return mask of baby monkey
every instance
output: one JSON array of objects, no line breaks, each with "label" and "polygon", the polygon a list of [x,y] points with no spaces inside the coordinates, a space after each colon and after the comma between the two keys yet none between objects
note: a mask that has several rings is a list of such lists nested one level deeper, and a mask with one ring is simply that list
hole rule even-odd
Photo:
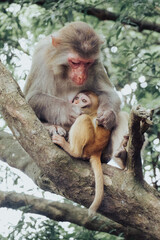
[{"label": "baby monkey", "polygon": [[110,130],[108,130],[103,127],[98,125],[97,118],[97,111],[99,104],[98,98],[96,94],[90,91],[83,91],[76,95],[72,103],[80,107],[83,114],[79,116],[71,127],[69,133],[69,141],[67,142],[63,136],[57,135],[53,135],[52,139],[54,143],[59,145],[67,152],[72,156],[75,157],[89,158],[94,173],[95,179],[95,195],[94,200],[91,205],[89,209],[89,216],[95,213],[100,205],[102,201],[104,192],[104,184],[103,173],[101,163],[101,154],[103,149],[107,146],[110,136]]}]

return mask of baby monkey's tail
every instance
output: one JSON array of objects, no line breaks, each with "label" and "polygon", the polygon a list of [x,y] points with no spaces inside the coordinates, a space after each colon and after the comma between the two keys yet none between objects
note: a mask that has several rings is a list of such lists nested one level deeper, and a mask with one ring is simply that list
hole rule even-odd
[{"label": "baby monkey's tail", "polygon": [[89,208],[89,216],[94,215],[97,210],[99,207],[102,201],[104,193],[104,181],[102,167],[100,158],[101,156],[101,152],[99,153],[97,153],[91,156],[90,161],[94,174],[95,178],[95,196],[93,201],[90,207]]}]

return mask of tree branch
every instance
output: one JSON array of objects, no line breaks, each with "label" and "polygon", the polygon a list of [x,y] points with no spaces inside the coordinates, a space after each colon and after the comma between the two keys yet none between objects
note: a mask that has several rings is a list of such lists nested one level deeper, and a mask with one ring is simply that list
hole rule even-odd
[{"label": "tree branch", "polygon": [[99,214],[98,214],[92,219],[88,217],[88,210],[85,208],[77,207],[72,204],[61,203],[54,201],[47,200],[43,198],[39,198],[29,195],[23,193],[7,192],[0,191],[0,207],[5,207],[15,209],[22,208],[20,207],[28,206],[27,211],[28,212],[42,215],[56,221],[67,221],[84,227],[90,230],[105,232],[110,233],[117,236],[123,233],[126,237],[130,235],[143,236],[140,231],[135,230],[131,228],[127,228]]},{"label": "tree branch", "polygon": [[[0,191],[0,207],[5,207],[10,208],[17,209],[21,207],[30,205],[30,208],[28,208],[28,212],[33,213],[40,214],[50,218],[51,219],[57,221],[68,221],[84,227],[90,230],[94,230],[111,233],[114,235],[119,235],[120,233],[124,233],[125,239],[129,240],[134,237],[144,238],[144,234],[142,232],[129,227],[125,227],[101,215],[97,214],[94,219],[88,219],[88,211],[84,208],[74,207],[73,205],[54,202],[39,198],[24,194],[25,193],[21,194],[13,192],[6,192]],[[12,135],[4,132],[0,132],[0,155],[3,159],[2,160],[6,162],[11,166],[17,168],[21,170],[33,179],[40,187],[49,191],[53,192],[53,188],[52,184],[46,176],[42,175],[40,170],[38,167],[18,143]],[[61,214],[58,213],[62,210]],[[35,176],[33,172],[37,174]],[[145,237],[146,240],[149,239]]]},{"label": "tree branch", "polygon": [[151,112],[149,113],[143,108],[139,106],[138,106],[134,108],[133,108],[130,115],[129,124],[129,134],[128,151],[127,168],[131,171],[133,171],[135,177],[141,181],[142,181],[143,177],[142,169],[141,152],[142,147],[145,140],[144,138],[144,134],[149,127],[150,125],[151,127],[152,123],[150,119],[151,117]]},{"label": "tree branch", "polygon": [[[51,140],[47,132],[30,107],[26,102],[18,86],[9,73],[5,70],[4,66],[0,62],[0,110],[4,118],[13,132],[15,137],[34,160],[41,170],[48,178],[54,187],[54,191],[70,199],[87,207],[90,205],[94,197],[94,176],[88,162],[69,157],[65,152],[54,145]],[[140,230],[144,236],[146,235],[152,239],[160,239],[159,235],[160,229],[160,194],[143,181],[137,183],[137,180],[130,171],[122,171],[107,165],[103,164],[104,181],[105,189],[104,199],[98,211],[107,217],[121,224]]]},{"label": "tree branch", "polygon": [[[85,13],[86,14],[93,16],[97,18],[101,21],[109,20],[113,21],[117,21],[119,19],[121,23],[125,25],[129,25],[135,27],[137,27],[140,32],[144,31],[145,30],[154,31],[160,33],[160,24],[153,22],[148,21],[140,20],[127,16],[125,18],[121,19],[121,14],[119,14],[102,9],[91,7],[85,7],[87,6],[78,4],[82,7],[80,7],[80,11]],[[48,6],[50,7],[50,5],[47,5],[46,2],[47,1],[42,0],[41,1],[37,1],[34,3],[44,8],[48,9]],[[16,1],[12,0],[12,1],[10,0],[10,3],[14,3]],[[0,2],[4,2],[5,1],[0,1]],[[76,11],[78,11],[77,8]]]},{"label": "tree branch", "polygon": [[0,157],[2,161],[6,162],[12,167],[16,168],[20,170],[30,177],[41,189],[50,191],[51,192],[55,192],[55,187],[54,185],[33,160],[21,146],[15,139],[12,135],[5,132],[0,132]]},{"label": "tree branch", "polygon": [[[133,26],[134,27],[138,27],[139,31],[142,32],[144,30],[148,30],[158,32],[160,33],[160,24],[154,23],[156,22],[152,23],[153,22],[139,20],[131,17],[126,17],[126,18],[121,20],[121,23],[127,25]],[[114,13],[106,10],[95,8],[87,8],[89,9],[85,9],[85,13],[89,15],[95,16],[97,18],[102,21],[106,20],[117,21],[119,19],[121,19],[121,15],[119,14]]]}]

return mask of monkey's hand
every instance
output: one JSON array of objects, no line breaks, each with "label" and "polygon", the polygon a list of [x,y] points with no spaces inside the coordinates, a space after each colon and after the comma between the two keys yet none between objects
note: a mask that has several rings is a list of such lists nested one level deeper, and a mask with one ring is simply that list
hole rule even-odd
[{"label": "monkey's hand", "polygon": [[101,125],[105,128],[109,130],[113,128],[111,127],[114,127],[116,123],[116,116],[114,111],[112,110],[105,110],[99,109],[97,113],[97,117],[98,125]]},{"label": "monkey's hand", "polygon": [[44,123],[45,128],[50,132],[48,133],[52,136],[56,134],[58,134],[65,137],[67,134],[65,129],[60,126],[56,125],[52,125],[47,123]]},{"label": "monkey's hand", "polygon": [[56,144],[57,144],[63,148],[65,147],[66,142],[65,138],[61,136],[56,134],[57,135],[53,135],[52,137],[52,141]]},{"label": "monkey's hand", "polygon": [[58,123],[58,125],[67,127],[67,128],[69,127],[70,128],[75,121],[77,117],[81,114],[81,110],[80,107],[72,105],[72,104],[68,102],[64,102],[63,104],[58,106],[56,109],[59,109],[58,112],[54,113],[54,109],[55,110],[53,107],[53,116],[52,116],[50,121],[52,121],[53,118],[54,120],[54,121]]},{"label": "monkey's hand", "polygon": [[65,151],[72,155],[70,149],[70,145],[65,139],[65,138],[59,135],[55,135],[53,136],[52,137],[52,141],[56,144],[57,144],[62,147]]}]

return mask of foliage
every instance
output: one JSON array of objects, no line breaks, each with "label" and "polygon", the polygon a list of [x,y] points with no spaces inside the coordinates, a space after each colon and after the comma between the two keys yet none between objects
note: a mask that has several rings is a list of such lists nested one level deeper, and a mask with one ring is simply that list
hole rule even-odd
[{"label": "foliage", "polygon": [[30,216],[28,220],[26,222],[24,214],[22,216],[17,225],[12,227],[14,229],[9,234],[7,237],[8,240],[13,240],[15,239],[20,240],[24,239],[29,240],[36,240],[40,239],[45,240],[53,240],[60,239],[60,236],[62,237],[61,239],[69,239],[67,235],[68,235],[66,231],[57,223],[50,220],[46,220],[42,222],[38,222],[39,219],[33,218],[35,217]]},{"label": "foliage", "polygon": [[[5,237],[0,238],[3,240],[7,239],[8,240],[15,240],[13,239],[20,240],[56,240],[60,239],[65,240],[97,240],[123,240],[123,238],[121,237],[117,237],[109,235],[109,234],[86,230],[85,228],[80,227],[73,224],[67,224],[65,228],[62,227],[62,224],[48,219],[42,219],[36,216],[28,214],[23,213],[16,226],[10,226],[9,229],[10,233]],[[23,211],[27,211],[27,207]]]}]

